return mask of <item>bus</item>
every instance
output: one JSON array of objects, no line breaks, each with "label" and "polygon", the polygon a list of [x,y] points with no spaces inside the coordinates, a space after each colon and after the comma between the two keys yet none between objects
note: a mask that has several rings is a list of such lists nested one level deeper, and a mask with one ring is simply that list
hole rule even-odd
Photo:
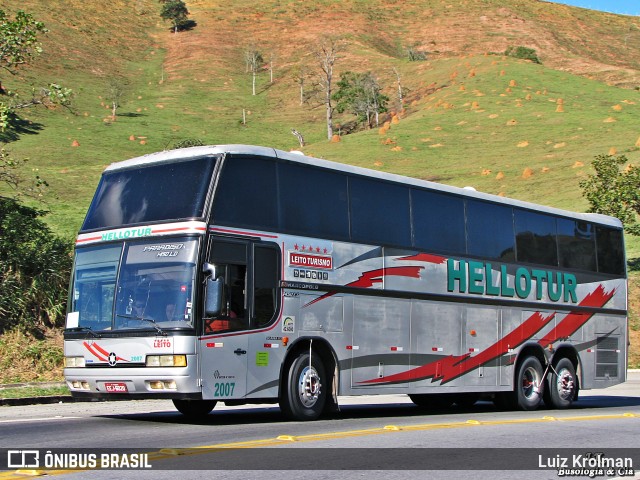
[{"label": "bus", "polygon": [[499,408],[533,410],[543,402],[549,408],[568,408],[578,397],[579,390],[608,387],[626,380],[628,337],[626,262],[621,221],[598,214],[576,213],[478,192],[257,146],[223,145],[170,150],[115,163],[105,169],[78,235],[64,335],[65,379],[73,397],[104,399],[171,399],[179,412],[192,418],[209,414],[219,401],[227,405],[277,403],[287,418],[309,421],[339,409],[338,396],[405,394],[420,408],[468,407],[480,399],[493,400]]}]

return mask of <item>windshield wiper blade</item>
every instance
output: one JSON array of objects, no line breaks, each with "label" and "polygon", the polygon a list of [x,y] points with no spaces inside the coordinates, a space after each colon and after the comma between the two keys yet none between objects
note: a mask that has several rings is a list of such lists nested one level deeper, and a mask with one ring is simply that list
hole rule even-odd
[{"label": "windshield wiper blade", "polygon": [[163,330],[157,325],[156,321],[150,318],[140,317],[135,315],[121,314],[117,314],[118,318],[119,317],[136,320],[147,322],[152,324],[156,331],[160,334],[167,337],[167,333]]},{"label": "windshield wiper blade", "polygon": [[65,329],[68,331],[77,332],[84,331],[91,335],[95,338],[101,338],[101,335],[93,331],[91,327],[81,326],[69,328]]},{"label": "windshield wiper blade", "polygon": [[155,320],[148,318],[137,317],[137,319],[147,322],[151,323],[158,333],[164,336],[167,336],[167,333],[158,326]]}]

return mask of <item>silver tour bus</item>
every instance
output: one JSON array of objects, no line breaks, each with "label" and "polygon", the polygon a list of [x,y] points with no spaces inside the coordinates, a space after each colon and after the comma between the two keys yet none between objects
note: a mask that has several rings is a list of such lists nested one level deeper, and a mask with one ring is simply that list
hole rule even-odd
[{"label": "silver tour bus", "polygon": [[625,382],[627,363],[627,287],[622,225],[617,219],[600,215],[576,213],[317,159],[264,147],[225,145],[167,151],[112,164],[104,172],[77,239],[64,338],[66,381],[74,397],[171,399],[179,411],[188,416],[207,415],[219,401],[229,405],[278,402],[286,417],[309,421],[338,408],[338,395],[407,394],[418,407],[469,406],[481,398],[493,400],[500,408],[536,409],[541,402],[552,408],[569,408],[581,389],[600,388]]}]

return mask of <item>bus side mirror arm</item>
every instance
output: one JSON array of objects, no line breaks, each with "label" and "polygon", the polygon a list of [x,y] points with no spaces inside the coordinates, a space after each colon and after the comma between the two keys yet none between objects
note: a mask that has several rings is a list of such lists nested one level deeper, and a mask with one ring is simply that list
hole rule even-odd
[{"label": "bus side mirror arm", "polygon": [[207,274],[210,278],[214,278],[214,279],[218,277],[217,273],[217,269],[216,266],[210,263],[204,263],[202,269],[203,273]]}]

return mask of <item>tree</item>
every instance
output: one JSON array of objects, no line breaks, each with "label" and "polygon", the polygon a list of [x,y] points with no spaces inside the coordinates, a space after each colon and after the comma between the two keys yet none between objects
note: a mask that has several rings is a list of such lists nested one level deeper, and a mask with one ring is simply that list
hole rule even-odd
[{"label": "tree", "polygon": [[162,3],[162,7],[160,15],[164,21],[170,21],[173,27],[175,33],[189,25],[188,17],[189,13],[185,3],[181,0],[170,0]]},{"label": "tree", "polygon": [[255,48],[251,47],[245,51],[245,60],[246,70],[252,74],[252,95],[255,96],[256,94],[256,81],[257,75],[262,68],[264,60],[260,52],[258,52]]},{"label": "tree", "polygon": [[[588,179],[582,180],[579,184],[583,191],[583,195],[590,203],[590,212],[599,213],[614,216],[622,221],[627,232],[634,235],[640,235],[640,169],[628,163],[626,156],[599,155],[595,157],[593,164],[595,175],[588,175]],[[621,168],[626,164],[626,168]]]},{"label": "tree", "polygon": [[327,136],[330,141],[333,136],[333,117],[334,107],[332,103],[333,73],[334,65],[339,57],[339,53],[344,50],[344,44],[342,40],[334,37],[325,37],[313,52],[320,70],[319,84],[324,94],[324,103],[326,110]]},{"label": "tree", "polygon": [[298,87],[299,93],[299,104],[302,106],[309,97],[305,90],[306,83],[309,76],[306,66],[299,64],[295,64],[292,69],[292,78]]},{"label": "tree", "polygon": [[127,88],[127,83],[124,79],[116,77],[110,77],[107,82],[105,99],[111,104],[112,118],[115,122],[117,109],[122,105]]},{"label": "tree", "polygon": [[12,74],[17,73],[16,69],[22,65],[26,64],[33,58],[41,53],[42,49],[38,39],[38,34],[42,34],[48,32],[43,23],[35,20],[32,15],[21,11],[17,12],[15,19],[11,20],[3,10],[0,10],[0,68]]},{"label": "tree", "polygon": [[401,83],[401,76],[398,70],[394,67],[392,69],[396,77],[397,83],[399,108],[401,110],[405,109],[404,108],[404,95],[405,91]]},{"label": "tree", "polygon": [[12,158],[9,151],[4,148],[0,148],[0,182],[9,187],[14,193],[15,198],[26,196],[34,198],[38,198],[42,197],[44,190],[48,187],[48,183],[36,174],[34,178],[28,181],[21,175],[20,171],[27,163],[28,159],[24,159],[16,160]]},{"label": "tree", "polygon": [[340,80],[337,84],[338,89],[332,98],[336,101],[336,110],[340,113],[347,111],[355,115],[359,122],[363,122],[367,127],[371,127],[373,118],[375,118],[375,124],[378,125],[378,114],[387,111],[387,107],[388,97],[382,94],[378,82],[370,72],[364,73],[345,72],[341,76]]},{"label": "tree", "polygon": [[[38,40],[38,35],[48,33],[43,23],[35,20],[32,15],[19,10],[13,20],[2,10],[0,10],[0,70],[15,75],[20,67],[26,65],[43,51]],[[39,89],[33,88],[30,96],[23,98],[16,92],[7,90],[0,78],[0,93],[3,97],[0,103],[0,131],[4,132],[16,124],[19,118],[16,114],[16,110],[30,107],[36,105],[43,105],[48,108],[60,105],[69,106],[73,92],[65,87],[52,83],[45,87]]]}]

